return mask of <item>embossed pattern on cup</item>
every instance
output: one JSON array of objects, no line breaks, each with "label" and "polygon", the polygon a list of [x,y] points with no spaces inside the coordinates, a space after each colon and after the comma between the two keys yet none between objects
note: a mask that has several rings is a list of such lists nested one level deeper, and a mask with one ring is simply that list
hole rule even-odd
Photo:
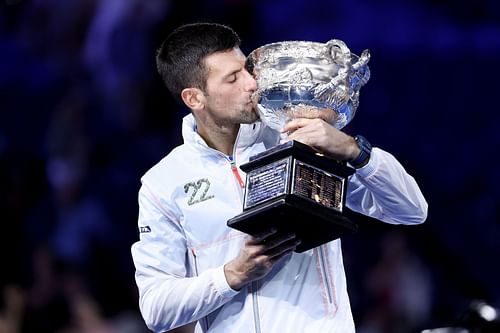
[{"label": "embossed pattern on cup", "polygon": [[258,88],[254,95],[262,121],[272,128],[280,130],[286,122],[293,118],[300,117],[321,117],[340,130],[352,120],[359,105],[359,90],[370,79],[370,72],[367,64],[370,58],[369,50],[362,51],[361,57],[351,53],[345,43],[335,38],[325,43],[302,41],[289,41],[267,44],[252,51],[247,58],[246,68],[256,77]]}]

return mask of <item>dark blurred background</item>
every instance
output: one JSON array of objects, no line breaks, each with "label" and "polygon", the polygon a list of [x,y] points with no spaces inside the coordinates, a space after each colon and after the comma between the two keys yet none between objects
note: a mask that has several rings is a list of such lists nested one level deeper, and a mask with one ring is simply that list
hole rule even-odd
[{"label": "dark blurred background", "polygon": [[243,38],[242,50],[246,53],[266,43],[287,40],[309,40],[325,42],[333,38],[344,40],[354,54],[370,48],[372,78],[362,90],[357,115],[345,132],[365,135],[373,144],[393,153],[417,180],[430,206],[426,224],[412,227],[389,226],[365,221],[357,234],[342,239],[353,312],[359,333],[420,332],[424,328],[459,325],[475,300],[500,307],[500,174],[498,165],[500,146],[498,97],[500,93],[500,3],[495,0],[454,1],[450,0],[397,1],[241,0],[100,0],[2,0],[0,15],[0,199],[1,217],[0,332],[147,332],[139,315],[130,246],[137,238],[137,194],[142,174],[180,142],[180,121],[187,111],[173,102],[155,71],[154,53],[167,33],[180,24],[196,21],[212,21],[230,24]]}]

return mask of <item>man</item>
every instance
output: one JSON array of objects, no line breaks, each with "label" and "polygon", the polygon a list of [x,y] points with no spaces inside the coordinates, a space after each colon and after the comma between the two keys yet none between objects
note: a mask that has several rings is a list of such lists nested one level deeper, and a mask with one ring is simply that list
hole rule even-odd
[{"label": "man", "polygon": [[[293,234],[277,236],[274,229],[254,238],[226,226],[227,220],[241,212],[244,178],[238,166],[251,156],[277,144],[281,135],[260,123],[251,97],[256,88],[256,80],[245,70],[245,57],[239,49],[240,39],[231,28],[218,24],[200,23],[183,26],[170,33],[157,53],[158,70],[172,94],[192,110],[183,120],[184,144],[176,148],[143,176],[139,197],[139,220],[140,240],[132,246],[142,314],[149,328],[157,333],[196,322],[196,332],[354,332],[354,325],[349,302],[339,239],[300,254],[293,251],[300,241]],[[289,138],[300,141],[333,158],[349,161],[357,167],[356,172],[349,180],[347,206],[354,210],[389,223],[418,224],[426,219],[427,205],[415,181],[390,154],[374,147],[371,153],[362,152],[356,140],[319,119],[300,118],[290,121],[282,131],[290,133]]]}]

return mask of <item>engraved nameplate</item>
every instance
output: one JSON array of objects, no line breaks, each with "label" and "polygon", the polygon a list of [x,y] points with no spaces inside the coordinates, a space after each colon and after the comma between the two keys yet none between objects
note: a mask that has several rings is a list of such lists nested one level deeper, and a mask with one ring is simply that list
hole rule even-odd
[{"label": "engraved nameplate", "polygon": [[345,179],[303,162],[294,159],[294,179],[292,186],[291,193],[315,202],[329,208],[342,212],[343,205],[344,185]]},{"label": "engraved nameplate", "polygon": [[291,157],[288,157],[253,170],[247,174],[247,183],[244,201],[244,209],[248,209],[261,203],[286,193],[289,180],[288,181],[289,168]]}]

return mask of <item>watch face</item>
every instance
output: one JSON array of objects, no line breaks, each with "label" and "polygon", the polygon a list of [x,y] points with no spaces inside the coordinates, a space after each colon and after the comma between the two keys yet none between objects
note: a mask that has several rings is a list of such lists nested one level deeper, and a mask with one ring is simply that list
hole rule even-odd
[{"label": "watch face", "polygon": [[356,140],[360,149],[366,152],[371,152],[372,147],[370,143],[362,136],[359,135],[355,137]]}]

